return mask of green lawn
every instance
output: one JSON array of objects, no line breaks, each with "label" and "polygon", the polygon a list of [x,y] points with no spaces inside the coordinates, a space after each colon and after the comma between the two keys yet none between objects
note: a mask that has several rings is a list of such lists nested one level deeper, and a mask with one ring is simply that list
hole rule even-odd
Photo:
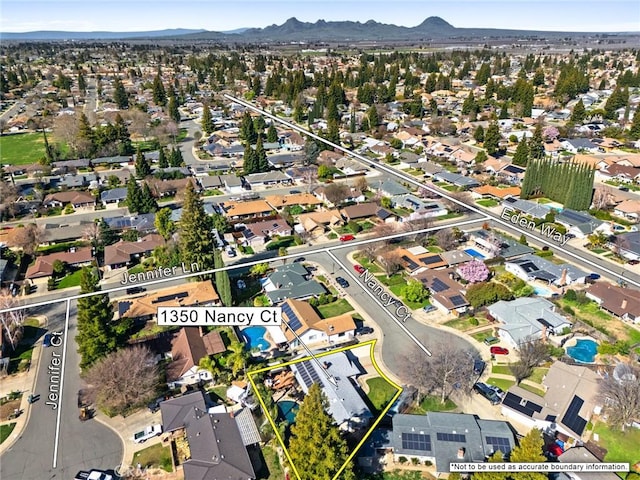
[{"label": "green lawn", "polygon": [[431,396],[425,396],[422,401],[418,407],[412,406],[410,409],[412,414],[423,414],[429,411],[450,411],[456,409],[457,405],[452,401],[448,399],[442,404],[439,397]]},{"label": "green lawn", "polygon": [[78,269],[78,270],[62,278],[57,284],[56,289],[62,289],[71,287],[80,286],[82,269]]},{"label": "green lawn", "polygon": [[376,276],[376,278],[380,283],[389,287],[396,285],[401,285],[403,286],[407,284],[406,280],[402,274],[395,274],[390,277],[388,277],[385,275]]},{"label": "green lawn", "polygon": [[4,135],[0,136],[0,163],[4,164],[17,165],[36,163],[45,155],[44,139],[42,133],[25,133],[19,134]]},{"label": "green lawn", "polygon": [[478,325],[474,325],[469,317],[465,317],[463,318],[459,318],[448,321],[444,324],[449,327],[454,328],[463,332],[472,329],[488,324],[489,322],[486,318],[480,317],[473,317],[478,321]]},{"label": "green lawn", "polygon": [[390,384],[382,377],[377,377],[366,380],[369,388],[367,396],[374,408],[378,411],[382,411],[388,404],[397,392],[397,389]]},{"label": "green lawn", "polygon": [[512,375],[510,368],[508,365],[493,365],[492,368],[492,373],[496,374],[511,375]]},{"label": "green lawn", "polygon": [[605,462],[619,462],[628,463],[632,465],[640,461],[640,429],[635,429],[630,427],[623,431],[616,430],[603,423],[596,423],[595,431],[600,437],[600,445],[607,449],[607,453],[605,457]]},{"label": "green lawn", "polygon": [[454,212],[439,216],[435,218],[436,221],[440,221],[455,218],[460,217],[464,215],[463,213],[459,213]]},{"label": "green lawn", "polygon": [[506,379],[496,378],[491,377],[487,379],[486,383],[490,385],[496,386],[500,388],[504,391],[506,392],[509,388],[515,384],[515,381]]},{"label": "green lawn", "polygon": [[[271,446],[266,446],[261,449],[266,465],[268,472],[268,477],[263,475],[258,477],[267,480],[281,480],[284,476],[284,472],[279,460],[277,453]],[[263,472],[266,474],[267,472]]]},{"label": "green lawn", "polygon": [[376,264],[368,261],[365,257],[361,256],[360,256],[353,257],[358,261],[360,265],[369,270],[369,272],[376,274],[377,273],[381,273],[382,269]]},{"label": "green lawn", "polygon": [[438,246],[432,245],[433,246],[428,246],[427,249],[430,253],[442,253],[443,251],[443,249]]},{"label": "green lawn", "polygon": [[545,393],[545,391],[543,390],[522,382],[519,386],[524,389],[530,392],[538,395],[542,397],[544,397]]},{"label": "green lawn", "polygon": [[493,336],[493,329],[491,328],[478,332],[477,332],[471,335],[472,338],[479,342],[483,342],[484,340],[485,339],[491,336]]},{"label": "green lawn", "polygon": [[531,376],[526,380],[528,380],[534,383],[541,384],[542,384],[543,377],[546,375],[549,369],[545,367],[536,367],[533,372]]},{"label": "green lawn", "polygon": [[477,204],[484,207],[489,208],[499,205],[499,202],[493,199],[482,199],[476,201]]},{"label": "green lawn", "polygon": [[14,428],[15,428],[16,422],[12,423],[0,425],[0,444],[4,442],[11,434]]},{"label": "green lawn", "polygon": [[154,467],[161,468],[167,472],[172,472],[172,465],[170,447],[165,447],[159,443],[134,453],[132,464],[134,465],[141,464],[143,468]]},{"label": "green lawn", "polygon": [[353,308],[346,299],[340,299],[340,300],[325,305],[321,305],[317,307],[320,314],[322,318],[328,318],[340,315],[348,312],[353,311]]}]

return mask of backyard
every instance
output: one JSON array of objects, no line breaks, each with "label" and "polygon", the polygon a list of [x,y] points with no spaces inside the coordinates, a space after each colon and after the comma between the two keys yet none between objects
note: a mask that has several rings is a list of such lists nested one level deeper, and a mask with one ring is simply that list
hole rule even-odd
[{"label": "backyard", "polygon": [[369,388],[367,396],[375,410],[379,412],[383,410],[389,403],[393,397],[397,394],[398,390],[381,377],[377,377],[366,380]]},{"label": "backyard", "polygon": [[608,450],[604,460],[607,462],[623,462],[632,465],[640,461],[640,429],[628,428],[624,431],[617,430],[613,429],[606,424],[598,422],[596,426],[594,432],[600,436],[599,444]]},{"label": "backyard", "polygon": [[173,472],[172,466],[171,451],[169,446],[164,446],[160,443],[156,444],[141,450],[135,453],[132,462],[135,465],[139,463],[143,468],[161,468],[167,472]]},{"label": "backyard", "polygon": [[348,312],[353,311],[353,308],[346,299],[340,299],[340,300],[327,304],[318,306],[317,308],[322,318],[329,318],[344,314]]},{"label": "backyard", "polygon": [[443,412],[455,410],[457,406],[454,402],[448,399],[442,404],[439,397],[435,396],[424,396],[418,407],[414,404],[410,407],[408,413],[422,415],[430,411]]},{"label": "backyard", "polygon": [[31,164],[36,163],[45,156],[45,151],[43,135],[39,133],[24,133],[18,134],[4,135],[0,136],[0,150],[3,164],[14,165]]}]

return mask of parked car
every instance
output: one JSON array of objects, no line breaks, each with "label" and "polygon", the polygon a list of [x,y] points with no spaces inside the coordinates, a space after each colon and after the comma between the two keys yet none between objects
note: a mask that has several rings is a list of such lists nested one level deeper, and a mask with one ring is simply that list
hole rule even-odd
[{"label": "parked car", "polygon": [[303,262],[306,260],[305,257],[299,257],[294,260],[294,263]]},{"label": "parked car", "polygon": [[129,295],[132,295],[145,292],[147,290],[143,287],[133,287],[126,289],[126,293]]},{"label": "parked car", "polygon": [[300,190],[292,189],[294,190],[290,190],[289,193],[292,194],[300,194],[301,192]]},{"label": "parked car", "polygon": [[491,336],[488,337],[484,339],[484,343],[487,345],[492,345],[499,342],[500,341],[498,338]]},{"label": "parked car", "polygon": [[362,335],[369,334],[373,333],[374,331],[372,327],[364,326],[357,329],[355,333],[358,335]]},{"label": "parked car", "polygon": [[502,399],[504,398],[505,394],[505,393],[500,387],[492,385],[486,385],[490,388]]},{"label": "parked car", "polygon": [[162,425],[150,425],[143,430],[135,433],[132,438],[135,443],[142,443],[149,439],[159,435],[162,433]]},{"label": "parked car", "polygon": [[480,359],[474,359],[473,367],[474,369],[474,373],[477,375],[481,375],[483,372],[486,366],[486,362]]},{"label": "parked car", "polygon": [[437,310],[438,309],[434,306],[430,304],[423,307],[423,311],[427,313]]},{"label": "parked car", "polygon": [[362,274],[364,273],[366,269],[362,266],[358,264],[356,264],[355,266],[354,264],[354,269],[357,273]]},{"label": "parked car", "polygon": [[52,336],[50,333],[46,333],[43,338],[43,341],[42,346],[46,348],[51,346],[51,340]]},{"label": "parked car", "polygon": [[342,277],[338,277],[337,276],[336,281],[341,287],[345,288],[349,287],[349,284],[347,280]]},{"label": "parked car", "polygon": [[491,346],[490,351],[491,355],[508,355],[510,351],[506,348],[498,346]]},{"label": "parked car", "polygon": [[492,403],[492,405],[497,405],[501,403],[501,399],[497,393],[488,385],[481,382],[477,382],[479,383],[474,384],[473,389],[475,392],[481,395]]},{"label": "parked car", "polygon": [[597,280],[601,278],[601,275],[600,275],[596,273],[592,273],[588,275],[589,280]]},{"label": "parked car", "polygon": [[629,260],[627,263],[630,265],[636,265],[640,264],[640,260]]},{"label": "parked car", "polygon": [[355,239],[355,236],[350,234],[346,234],[348,235],[343,235],[338,239],[342,242],[351,241]]}]

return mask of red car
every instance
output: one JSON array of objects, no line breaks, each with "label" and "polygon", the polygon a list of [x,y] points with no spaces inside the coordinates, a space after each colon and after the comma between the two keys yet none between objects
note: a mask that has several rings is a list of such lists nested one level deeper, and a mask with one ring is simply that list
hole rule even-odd
[{"label": "red car", "polygon": [[493,355],[508,355],[510,351],[506,348],[498,346],[492,346],[490,349],[490,353]]},{"label": "red car", "polygon": [[346,235],[342,235],[339,239],[341,242],[350,241],[355,239],[354,235],[348,234]]},{"label": "red car", "polygon": [[354,269],[357,273],[362,274],[365,272],[365,268],[362,266],[358,264],[356,264],[355,266],[354,264]]}]

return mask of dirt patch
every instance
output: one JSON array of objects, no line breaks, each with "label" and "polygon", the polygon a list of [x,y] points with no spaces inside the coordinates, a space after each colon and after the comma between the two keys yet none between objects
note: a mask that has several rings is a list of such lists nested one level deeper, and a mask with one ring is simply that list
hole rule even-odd
[{"label": "dirt patch", "polygon": [[0,421],[4,421],[9,420],[9,416],[13,414],[16,409],[19,409],[21,401],[21,399],[16,399],[7,402],[0,406]]}]

